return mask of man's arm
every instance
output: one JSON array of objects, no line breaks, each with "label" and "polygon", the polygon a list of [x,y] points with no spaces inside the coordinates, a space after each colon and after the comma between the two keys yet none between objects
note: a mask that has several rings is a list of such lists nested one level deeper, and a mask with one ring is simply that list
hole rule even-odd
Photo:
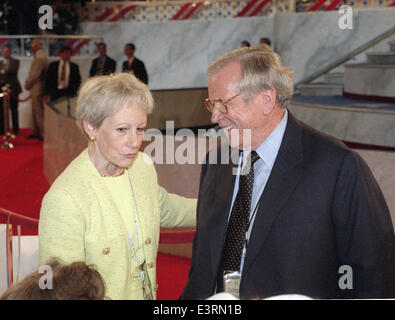
[{"label": "man's arm", "polygon": [[335,226],[337,255],[339,266],[350,266],[352,271],[352,289],[339,290],[340,296],[346,298],[376,298],[395,297],[395,240],[394,231],[389,211],[383,195],[373,175],[365,162],[357,153],[349,152],[343,160],[339,173],[333,203],[333,221]]},{"label": "man's arm", "polygon": [[75,82],[73,90],[74,94],[76,95],[81,83],[81,77],[79,69],[79,67],[76,63],[75,65]]},{"label": "man's arm", "polygon": [[26,90],[30,90],[34,85],[34,84],[40,80],[40,78],[45,66],[44,65],[40,59],[35,58],[33,61],[30,69],[28,78],[25,83],[25,88]]}]

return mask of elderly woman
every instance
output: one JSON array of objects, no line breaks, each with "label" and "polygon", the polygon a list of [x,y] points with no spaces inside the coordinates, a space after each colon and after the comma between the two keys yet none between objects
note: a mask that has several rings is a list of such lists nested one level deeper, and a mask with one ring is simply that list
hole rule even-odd
[{"label": "elderly woman", "polygon": [[86,82],[80,90],[77,102],[77,116],[80,127],[89,140],[88,148],[75,158],[53,184],[43,200],[40,217],[39,232],[40,260],[42,264],[52,257],[57,257],[68,263],[75,261],[84,261],[88,264],[94,264],[104,279],[106,287],[106,295],[113,299],[156,299],[156,260],[159,241],[160,227],[195,226],[196,199],[188,199],[169,193],[158,185],[156,171],[149,157],[139,151],[147,122],[147,114],[151,113],[153,108],[153,98],[147,86],[139,81],[132,74],[122,73],[116,75],[93,77]]}]

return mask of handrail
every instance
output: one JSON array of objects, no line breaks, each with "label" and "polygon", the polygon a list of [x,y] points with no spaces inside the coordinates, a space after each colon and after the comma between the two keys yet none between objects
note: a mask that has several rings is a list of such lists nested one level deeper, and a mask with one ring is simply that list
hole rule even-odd
[{"label": "handrail", "polygon": [[332,63],[325,67],[324,67],[311,75],[300,81],[294,86],[296,87],[299,85],[306,84],[312,81],[331,70],[337,67],[345,62],[350,59],[372,47],[378,43],[392,36],[395,32],[395,26],[377,36],[373,39],[367,42],[346,55],[336,60]]},{"label": "handrail", "polygon": [[[79,53],[81,48],[87,45],[89,54],[85,54],[90,56],[96,50],[96,46],[90,46],[89,43],[96,42],[100,42],[104,40],[103,36],[93,35],[59,35],[49,34],[47,35],[0,35],[0,46],[3,45],[9,41],[17,41],[18,44],[14,47],[18,49],[18,53],[14,53],[15,56],[25,57],[26,56],[32,56],[33,54],[28,48],[28,41],[31,39],[38,38],[42,39],[44,52],[49,56],[54,56],[58,56],[60,52],[59,51],[62,46],[66,45],[71,47],[73,56]],[[53,55],[50,53],[51,49],[55,49],[55,53]],[[56,46],[56,40],[60,40],[58,42],[59,46]]]},{"label": "handrail", "polygon": [[4,34],[0,35],[0,39],[35,39],[33,38],[50,39],[103,39],[103,37],[102,36],[92,35],[56,35],[52,34],[42,35],[2,35]]},{"label": "handrail", "polygon": [[36,230],[38,229],[38,226],[39,220],[27,217],[10,211],[3,208],[0,208],[0,222],[5,222],[5,223],[9,222],[11,224],[21,225],[21,226],[29,229]]}]

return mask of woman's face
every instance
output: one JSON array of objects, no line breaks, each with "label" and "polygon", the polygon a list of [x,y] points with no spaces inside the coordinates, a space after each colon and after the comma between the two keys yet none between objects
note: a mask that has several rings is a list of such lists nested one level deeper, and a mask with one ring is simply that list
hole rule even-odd
[{"label": "woman's face", "polygon": [[133,162],[141,146],[147,122],[147,115],[141,106],[137,105],[130,106],[126,105],[113,115],[104,119],[100,127],[93,129],[96,136],[96,141],[98,152],[96,155],[101,163],[107,165],[111,164],[120,167],[129,167]]}]

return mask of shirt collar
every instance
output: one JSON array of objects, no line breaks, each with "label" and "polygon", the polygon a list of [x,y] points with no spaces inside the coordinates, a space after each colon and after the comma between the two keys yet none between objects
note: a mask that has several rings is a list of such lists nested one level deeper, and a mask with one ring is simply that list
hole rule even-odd
[{"label": "shirt collar", "polygon": [[265,164],[272,168],[276,159],[283,137],[287,123],[288,115],[287,109],[285,109],[285,112],[281,120],[276,127],[271,133],[261,144],[256,150],[261,159],[265,162]]}]

